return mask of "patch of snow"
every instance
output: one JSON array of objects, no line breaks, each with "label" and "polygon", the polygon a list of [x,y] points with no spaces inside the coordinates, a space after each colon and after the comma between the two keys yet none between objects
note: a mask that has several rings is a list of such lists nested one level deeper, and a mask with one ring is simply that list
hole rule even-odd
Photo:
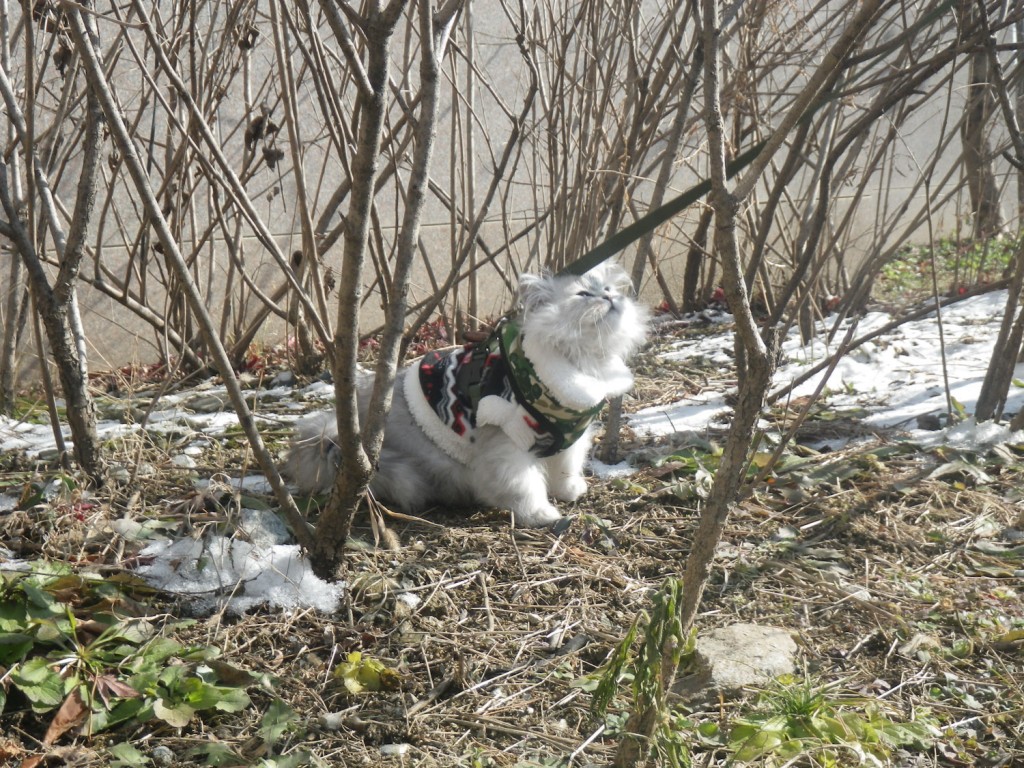
[{"label": "patch of snow", "polygon": [[335,393],[333,384],[322,381],[316,381],[301,389],[294,391],[296,397],[302,400],[312,400],[317,401],[330,402],[334,400]]},{"label": "patch of snow", "polygon": [[[947,383],[950,396],[970,414],[975,408],[994,345],[1007,296],[1006,291],[996,291],[970,298],[941,310],[942,325],[935,314],[902,325],[864,344],[840,360],[826,383],[829,405],[834,408],[857,407],[865,410],[864,425],[881,428],[902,427],[916,439],[967,446],[986,447],[1020,439],[997,425],[984,425],[983,433],[958,431],[957,426],[943,432],[927,432],[915,429],[917,417],[947,411]],[[682,430],[700,432],[729,410],[721,396],[705,392],[699,400],[689,399],[668,405],[644,409],[626,418],[630,427],[640,435],[665,436]],[[805,345],[794,328],[781,345],[782,361],[774,379],[774,387],[781,388],[833,354],[853,320],[845,321],[832,344],[825,341],[830,322],[819,323],[817,336]],[[698,356],[725,362],[733,339],[730,331],[675,345],[663,356],[667,360],[683,360]],[[886,313],[870,312],[857,320],[854,338],[876,331],[894,319]],[[1004,410],[1011,414],[1024,408],[1024,387],[1011,387]],[[789,397],[796,398],[812,394],[821,382],[824,371],[796,387]],[[1017,364],[1013,377],[1024,380],[1024,364]]]},{"label": "patch of snow", "polygon": [[656,437],[669,435],[679,432],[691,431],[698,432],[703,431],[719,416],[732,411],[726,404],[723,395],[706,396],[702,394],[700,399],[684,400],[675,403],[647,408],[630,415],[626,419],[631,429],[639,435]]},{"label": "patch of snow", "polygon": [[298,545],[256,545],[245,541],[214,535],[198,540],[190,538],[153,543],[142,550],[139,557],[152,560],[138,569],[138,574],[163,591],[192,598],[196,610],[209,613],[225,607],[229,613],[240,614],[262,605],[283,610],[310,608],[327,613],[338,610],[346,584],[325,582],[314,574],[307,560],[302,557]]},{"label": "patch of snow", "polygon": [[591,472],[594,476],[606,480],[629,476],[636,473],[637,469],[625,461],[613,465],[605,463],[595,458],[591,458],[587,465]]},{"label": "patch of snow", "polygon": [[729,365],[732,361],[731,351],[733,350],[731,335],[716,334],[702,337],[689,341],[674,343],[662,356],[662,360],[675,362],[696,358],[705,358],[714,364]]},{"label": "patch of snow", "polygon": [[417,594],[409,592],[405,592],[397,595],[396,600],[402,603],[412,609],[417,608],[422,602],[422,598]]},{"label": "patch of snow", "polygon": [[205,434],[222,434],[228,429],[239,424],[237,416],[233,410],[202,414],[189,414],[182,417],[181,421],[190,427]]},{"label": "patch of snow", "polygon": [[961,450],[973,452],[980,452],[998,445],[1012,444],[1017,445],[1024,444],[1024,431],[1014,432],[1006,425],[989,422],[978,423],[972,418],[937,432],[915,432],[915,442],[924,445],[946,445]]},{"label": "patch of snow", "polygon": [[52,450],[55,446],[52,429],[48,424],[38,424],[21,421],[0,415],[0,452],[17,451],[24,451],[29,457],[33,457],[45,450]]}]

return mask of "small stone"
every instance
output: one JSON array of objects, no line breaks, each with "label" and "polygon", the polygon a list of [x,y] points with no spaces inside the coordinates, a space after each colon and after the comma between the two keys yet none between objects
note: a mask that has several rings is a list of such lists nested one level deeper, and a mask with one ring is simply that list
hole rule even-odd
[{"label": "small stone", "polygon": [[222,411],[227,408],[226,400],[222,397],[215,395],[205,395],[192,399],[187,403],[187,407],[195,413],[214,413]]},{"label": "small stone", "polygon": [[297,380],[295,375],[291,370],[280,371],[271,381],[270,384],[270,388],[289,387],[294,387]]},{"label": "small stone", "polygon": [[848,597],[861,602],[869,602],[873,600],[873,596],[869,590],[865,588],[854,584],[844,583],[839,585],[839,590]]},{"label": "small stone", "polygon": [[352,584],[352,591],[353,597],[363,603],[377,603],[394,594],[398,586],[394,580],[377,573],[362,573],[354,578]]},{"label": "small stone", "polygon": [[320,715],[319,720],[320,727],[327,731],[335,731],[340,730],[345,721],[345,717],[344,713],[338,712],[331,712]]},{"label": "small stone", "polygon": [[719,696],[735,697],[748,687],[762,687],[779,676],[793,673],[795,669],[794,657],[797,651],[796,643],[788,630],[776,627],[764,627],[752,624],[737,624],[713,630],[696,638],[696,671],[677,681],[672,690],[685,698],[692,699],[713,700]]},{"label": "small stone", "polygon": [[409,751],[409,744],[405,743],[400,743],[398,744],[385,744],[380,746],[380,752],[382,756],[403,756]]},{"label": "small stone", "polygon": [[105,420],[123,423],[127,423],[127,410],[125,406],[122,402],[110,401],[105,401],[97,405],[97,410],[99,418]]},{"label": "small stone", "polygon": [[173,750],[163,745],[158,745],[153,748],[151,752],[151,757],[154,764],[158,766],[168,766],[174,763],[175,758],[175,754]]}]

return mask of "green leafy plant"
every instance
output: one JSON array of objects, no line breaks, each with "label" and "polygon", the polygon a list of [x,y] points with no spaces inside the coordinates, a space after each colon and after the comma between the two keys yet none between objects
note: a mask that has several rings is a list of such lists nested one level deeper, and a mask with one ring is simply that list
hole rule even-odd
[{"label": "green leafy plant", "polygon": [[[751,712],[730,722],[723,740],[738,762],[755,762],[767,767],[794,763],[799,757],[813,757],[814,764],[834,768],[852,764],[882,766],[895,748],[928,749],[939,734],[937,724],[924,712],[917,712],[913,722],[901,722],[891,718],[876,701],[861,697],[837,695],[827,687],[787,676],[760,695]],[[704,737],[713,736],[716,725],[702,731]]]},{"label": "green leafy plant", "polygon": [[[577,681],[576,686],[593,692],[592,710],[596,716],[604,718],[609,734],[629,737],[630,723],[626,716],[609,710],[622,684],[629,681],[632,695],[632,712],[644,711],[652,703],[660,721],[655,729],[653,747],[659,758],[659,764],[676,768],[686,768],[691,764],[688,735],[692,726],[689,720],[668,706],[666,684],[676,668],[694,653],[695,632],[683,639],[678,608],[682,597],[682,580],[670,577],[652,597],[652,611],[649,617],[644,611],[635,619],[625,637],[612,653],[607,663],[599,673]],[[642,631],[643,643],[634,657],[632,647]]]},{"label": "green leafy plant", "polygon": [[217,659],[220,650],[211,647],[185,646],[164,636],[145,618],[125,618],[113,609],[134,605],[114,580],[72,573],[68,567],[37,562],[32,573],[0,573],[0,664],[8,668],[8,686],[0,688],[0,714],[15,705],[12,695],[20,695],[36,715],[51,715],[44,743],[52,743],[73,727],[92,734],[131,720],[138,723],[159,719],[178,729],[185,726],[201,711],[237,712],[251,705],[246,691],[232,682],[242,677]]},{"label": "green leafy plant", "polygon": [[401,675],[378,660],[363,656],[360,652],[350,652],[346,660],[335,666],[334,677],[342,681],[347,691],[352,694],[357,694],[369,691],[393,691],[401,689]]},{"label": "green leafy plant", "polygon": [[941,291],[964,291],[971,286],[988,283],[999,277],[1012,260],[1017,247],[1017,241],[1011,238],[997,237],[982,241],[941,239],[931,245],[909,246],[896,254],[880,271],[880,278],[873,291],[877,298],[888,300],[907,297],[923,298],[932,294],[935,286]]}]

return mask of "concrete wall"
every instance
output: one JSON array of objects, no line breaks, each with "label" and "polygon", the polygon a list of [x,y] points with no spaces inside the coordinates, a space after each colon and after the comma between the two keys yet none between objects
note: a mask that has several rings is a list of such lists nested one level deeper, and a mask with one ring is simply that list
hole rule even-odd
[{"label": "concrete wall", "polygon": [[[901,235],[910,212],[923,202],[923,190],[915,191],[922,165],[960,117],[963,101],[961,80],[928,96],[911,118],[901,124],[890,163],[859,192],[859,166],[868,154],[852,157],[847,178],[836,179],[831,222],[840,223],[849,205],[858,200],[853,226],[837,247],[852,253],[869,252]],[[482,0],[472,5],[479,76],[474,90],[477,138],[475,174],[479,202],[510,131],[530,79],[511,26],[497,0]],[[512,244],[507,240],[539,217],[551,195],[544,169],[528,156],[491,210],[480,234],[490,249],[508,248],[499,270],[481,269],[481,316],[495,316],[510,304],[507,287],[518,269],[533,269],[552,260],[544,227]],[[146,293],[153,309],[165,315],[176,295],[159,253],[139,247],[143,231],[136,194],[125,181],[109,143],[103,147],[109,161],[101,192],[101,226],[93,230],[93,255],[123,276],[132,263],[131,290]],[[226,254],[231,247],[244,253],[246,272],[261,289],[270,290],[281,282],[280,271],[248,224],[231,222],[227,230],[217,230],[197,248],[196,274],[216,315],[227,300],[237,304],[234,315],[252,316],[259,304],[232,273]],[[83,284],[81,302],[94,370],[152,361],[161,355],[163,339],[117,301]],[[183,142],[181,132],[167,131],[166,110],[154,106],[141,71],[153,67],[151,54],[139,65],[122,49],[112,76],[128,120],[134,120],[140,148],[154,135],[152,179],[159,185],[172,152]],[[313,77],[299,75],[298,92],[306,184],[316,216],[347,173],[330,147]],[[287,155],[275,169],[261,162],[245,184],[249,196],[284,255],[301,248],[296,182]],[[239,173],[250,161],[242,134],[254,114],[246,109],[242,76],[225,76],[223,91],[204,109],[231,166]],[[274,146],[288,151],[276,80],[267,77],[276,70],[266,3],[260,2],[252,20],[260,34],[249,60],[252,103],[272,104],[274,120],[283,126]],[[465,116],[454,119],[452,87],[445,85],[432,178],[443,191],[451,191],[453,167],[459,183],[469,162],[451,147],[464,138]],[[183,59],[192,55],[213,73],[217,43],[230,37],[243,21],[228,19],[228,3],[211,2],[177,52]],[[932,196],[952,195],[932,218],[933,232],[956,233],[967,208],[959,172],[939,183],[956,164],[960,144],[955,138],[942,153],[930,190]],[[435,274],[442,276],[464,227],[452,228],[450,213],[431,197],[422,231],[423,249]],[[662,228],[654,245],[660,266],[670,284],[678,285],[695,213],[689,211]],[[804,212],[812,156],[807,167],[791,185],[790,197],[780,214],[773,263],[789,261]],[[67,161],[53,166],[56,188],[69,209],[73,202],[76,161],[74,143],[80,125],[75,118],[45,137]],[[694,123],[681,151],[671,189],[677,194],[706,173],[704,132]],[[180,224],[182,251],[191,254],[220,200],[202,183]],[[801,58],[779,67],[773,80],[759,87],[787,92],[798,86],[821,52],[805,47]],[[377,202],[382,242],[392,244],[400,209],[393,187],[384,188]],[[35,102],[40,125],[62,100],[64,79],[53,76]],[[543,158],[545,142],[558,139],[571,148],[575,135],[543,136],[543,125],[527,123],[524,150]],[[408,99],[419,76],[400,65],[404,42],[399,34],[393,76]],[[413,278],[412,303],[434,292],[426,264],[420,263]],[[6,278],[10,252],[0,251],[0,313],[6,306],[6,293],[21,289]],[[379,299],[371,295],[364,304],[364,328],[380,323]],[[269,321],[256,339],[269,344],[282,338],[283,322]],[[633,197],[638,213],[646,212],[652,184],[639,183]],[[325,268],[340,272],[341,243],[324,253]],[[855,120],[869,93],[844,106],[842,121]],[[660,292],[649,277],[643,292],[645,300],[660,302]],[[400,158],[385,157],[385,162],[397,162],[403,179],[408,177],[408,151]],[[808,35],[823,46],[836,31],[824,28]],[[792,23],[790,5],[779,4],[779,24]],[[1010,185],[1010,168],[1001,159],[997,164],[1003,185]],[[120,27],[104,25],[103,40],[114,41]],[[145,51],[142,32],[128,29],[130,39]],[[1016,209],[1012,188],[1005,195],[1007,214]],[[33,352],[25,350],[24,369],[31,378]],[[889,115],[876,126],[880,136],[896,118]],[[594,184],[614,169],[593,169]],[[647,4],[644,19],[654,19],[658,6]],[[765,130],[782,115],[767,112]],[[180,103],[172,109],[181,120],[188,116]],[[176,176],[179,189],[189,186],[188,176]],[[397,125],[401,111],[393,109],[390,125]],[[465,68],[458,56],[458,78],[465,78]],[[304,61],[297,52],[293,61],[300,71]],[[159,80],[160,94],[167,94],[166,80]],[[83,272],[90,278],[97,273],[89,264]],[[632,84],[623,82],[618,93],[627,93]],[[908,238],[920,239],[926,230],[919,229]],[[199,146],[198,155],[208,157],[209,149]],[[320,35],[330,41],[330,31],[323,27]],[[572,53],[601,55],[575,48]],[[0,328],[11,320],[0,315]],[[13,74],[24,81],[23,68]]]}]

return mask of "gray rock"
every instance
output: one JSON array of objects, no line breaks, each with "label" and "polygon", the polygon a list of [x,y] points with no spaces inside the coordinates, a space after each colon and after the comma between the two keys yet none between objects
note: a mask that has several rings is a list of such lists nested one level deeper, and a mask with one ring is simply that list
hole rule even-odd
[{"label": "gray rock", "polygon": [[293,387],[297,384],[297,379],[294,373],[289,370],[279,372],[271,381],[270,384],[270,388],[285,387]]},{"label": "gray rock", "polygon": [[750,624],[736,624],[713,630],[697,637],[694,671],[676,681],[672,690],[687,699],[713,700],[720,696],[735,697],[748,687],[763,687],[772,680],[784,674],[792,674],[795,670],[794,658],[798,647],[788,630],[776,627],[766,627]]},{"label": "gray rock", "polygon": [[191,399],[187,404],[187,407],[196,413],[213,413],[222,411],[229,407],[226,397],[210,394]]},{"label": "gray rock", "polygon": [[162,745],[158,745],[152,749],[151,756],[155,765],[160,766],[168,766],[174,763],[176,758],[174,751],[167,747]]}]

